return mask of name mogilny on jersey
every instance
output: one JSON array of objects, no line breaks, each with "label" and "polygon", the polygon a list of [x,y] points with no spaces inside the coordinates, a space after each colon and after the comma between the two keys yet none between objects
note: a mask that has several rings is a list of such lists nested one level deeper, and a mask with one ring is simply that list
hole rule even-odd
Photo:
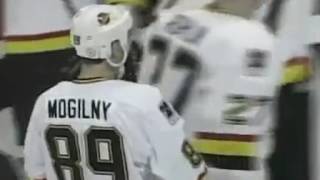
[{"label": "name mogilny on jersey", "polygon": [[68,99],[52,99],[48,101],[48,117],[51,118],[61,118],[61,119],[65,118],[90,119],[98,119],[98,120],[102,119],[106,121],[107,121],[107,113],[111,106],[111,103],[103,100],[97,100],[77,99],[72,98]]}]

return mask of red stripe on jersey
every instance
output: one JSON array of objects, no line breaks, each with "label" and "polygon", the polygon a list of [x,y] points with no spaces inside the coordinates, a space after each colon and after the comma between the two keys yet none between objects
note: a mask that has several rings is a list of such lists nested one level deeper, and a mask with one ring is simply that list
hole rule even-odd
[{"label": "red stripe on jersey", "polygon": [[52,38],[64,36],[68,36],[69,34],[69,30],[61,30],[63,31],[58,31],[46,33],[39,34],[33,35],[17,35],[9,36],[5,37],[6,40],[11,41],[21,41],[34,40],[38,40]]},{"label": "red stripe on jersey", "polygon": [[196,132],[195,135],[197,139],[201,139],[218,140],[233,141],[250,142],[254,142],[258,141],[259,137],[258,135],[240,134],[234,134],[218,133],[200,132]]},{"label": "red stripe on jersey", "polygon": [[286,66],[300,65],[304,65],[309,66],[311,63],[311,61],[309,57],[305,56],[299,56],[301,57],[297,56],[299,57],[294,57],[290,59],[286,62]]}]

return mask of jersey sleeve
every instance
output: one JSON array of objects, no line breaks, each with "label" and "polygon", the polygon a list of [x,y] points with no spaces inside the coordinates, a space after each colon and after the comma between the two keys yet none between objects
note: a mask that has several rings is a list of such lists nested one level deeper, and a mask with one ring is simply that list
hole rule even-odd
[{"label": "jersey sleeve", "polygon": [[34,179],[44,179],[46,178],[45,171],[45,165],[43,152],[41,146],[41,134],[39,126],[39,121],[41,118],[42,106],[41,101],[38,100],[33,110],[30,120],[25,141],[24,153],[25,161],[25,169],[27,174],[29,178]]},{"label": "jersey sleeve", "polygon": [[151,101],[149,99],[148,107],[144,113],[146,124],[145,122],[148,136],[152,149],[152,154],[150,160],[150,164],[152,173],[161,179],[168,180],[175,180],[179,179],[190,180],[197,180],[205,175],[206,167],[200,155],[194,151],[193,147],[187,142],[183,129],[184,121],[175,111],[169,103],[163,101],[159,91],[156,89],[153,97],[150,97]]}]

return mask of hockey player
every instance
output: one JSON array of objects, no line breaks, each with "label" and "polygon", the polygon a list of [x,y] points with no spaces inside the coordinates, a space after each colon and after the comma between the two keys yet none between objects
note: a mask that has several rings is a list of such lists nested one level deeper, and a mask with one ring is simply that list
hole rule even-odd
[{"label": "hockey player", "polygon": [[262,23],[250,19],[262,2],[261,0],[215,0],[201,9],[182,12],[160,13],[158,22],[151,25],[145,35],[146,41],[144,51],[145,51],[140,74],[140,81],[159,87],[165,98],[170,100],[187,121],[186,126],[187,134],[195,138],[193,142],[197,150],[201,152],[210,169],[208,175],[209,179],[233,180],[238,179],[263,179],[265,174],[263,161],[266,155],[265,147],[260,147],[260,138],[268,132],[272,115],[272,105],[280,75],[281,63],[274,58],[274,37]]},{"label": "hockey player", "polygon": [[183,121],[170,105],[164,101],[156,88],[117,80],[121,75],[127,54],[128,44],[128,32],[131,26],[132,22],[129,12],[119,7],[104,5],[92,5],[81,10],[74,16],[71,33],[72,43],[76,50],[78,57],[81,62],[81,69],[78,78],[71,82],[62,82],[42,94],[37,101],[31,118],[27,133],[25,151],[25,167],[28,174],[32,179],[63,180],[69,179],[74,180],[147,180],[153,179],[166,180],[193,180],[202,179],[205,171],[205,166],[201,158],[185,140],[183,129]]},{"label": "hockey player", "polygon": [[157,24],[150,28],[150,39],[147,44],[149,54],[145,55],[141,69],[140,80],[158,86],[163,93],[165,98],[169,99],[186,120],[186,129],[189,135],[194,137],[193,143],[197,150],[201,152],[206,162],[210,168],[208,176],[211,179],[233,180],[238,179],[263,179],[265,174],[263,163],[265,156],[265,147],[260,147],[259,137],[267,132],[272,114],[272,101],[275,95],[280,73],[281,63],[274,58],[273,48],[274,38],[268,31],[265,26],[258,22],[250,20],[253,10],[257,8],[261,2],[256,0],[217,0],[202,9],[178,13],[171,18],[165,17]]}]

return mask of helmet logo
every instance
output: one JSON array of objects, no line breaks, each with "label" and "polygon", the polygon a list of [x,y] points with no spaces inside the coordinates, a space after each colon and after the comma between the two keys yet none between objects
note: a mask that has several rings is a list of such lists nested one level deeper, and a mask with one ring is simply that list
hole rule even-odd
[{"label": "helmet logo", "polygon": [[97,19],[100,25],[107,25],[110,21],[110,14],[108,13],[99,13],[97,17]]}]

